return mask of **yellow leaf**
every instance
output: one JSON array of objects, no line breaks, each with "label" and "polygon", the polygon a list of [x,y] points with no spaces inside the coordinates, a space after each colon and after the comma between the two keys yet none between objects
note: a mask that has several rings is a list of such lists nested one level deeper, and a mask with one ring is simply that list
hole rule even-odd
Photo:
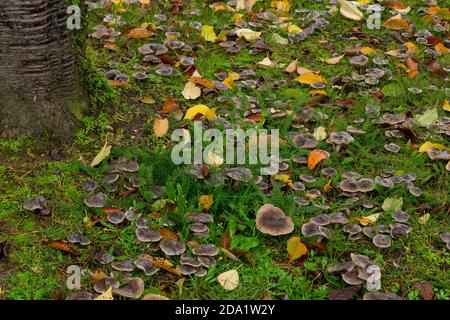
[{"label": "yellow leaf", "polygon": [[304,255],[308,254],[308,248],[301,242],[300,237],[295,236],[290,238],[287,242],[287,250],[290,262],[298,259]]},{"label": "yellow leaf", "polygon": [[371,47],[367,46],[360,48],[360,53],[365,55],[369,55],[373,54],[377,52],[377,50]]},{"label": "yellow leaf", "polygon": [[435,49],[437,52],[444,53],[449,53],[450,51],[450,49],[445,46],[442,42],[440,42],[435,45]]},{"label": "yellow leaf", "polygon": [[240,74],[235,72],[229,72],[227,78],[222,81],[222,83],[228,87],[230,89],[232,88],[235,80],[239,80],[240,78]]},{"label": "yellow leaf", "polygon": [[215,108],[210,109],[207,105],[202,104],[198,104],[188,109],[185,115],[184,119],[192,120],[197,114],[201,114],[205,116],[209,120],[215,119],[217,117],[215,112]]},{"label": "yellow leaf", "polygon": [[366,226],[369,224],[374,224],[378,219],[380,215],[380,213],[376,213],[368,216],[359,218],[355,218],[361,225]]},{"label": "yellow leaf", "polygon": [[429,221],[430,217],[431,217],[429,213],[424,214],[423,216],[419,217],[418,222],[422,225],[428,224],[426,223]]},{"label": "yellow leaf", "polygon": [[201,30],[201,34],[205,41],[214,42],[216,41],[217,37],[213,27],[208,25],[203,25]]},{"label": "yellow leaf", "polygon": [[155,103],[155,99],[153,97],[149,96],[144,96],[140,98],[139,97],[139,101],[140,101],[145,104],[153,104]]},{"label": "yellow leaf", "polygon": [[238,37],[242,37],[246,40],[250,42],[252,42],[260,38],[262,33],[263,32],[257,32],[250,29],[239,29],[235,31],[235,32]]},{"label": "yellow leaf", "polygon": [[322,95],[327,96],[327,95],[326,91],[317,89],[313,89],[315,90],[312,90],[308,93],[312,96],[318,96]]},{"label": "yellow leaf", "polygon": [[281,181],[283,182],[290,187],[292,187],[292,181],[290,177],[286,174],[276,174],[272,176],[272,179],[276,181]]},{"label": "yellow leaf", "polygon": [[239,275],[237,271],[235,270],[229,270],[229,271],[221,273],[218,277],[218,281],[223,288],[228,291],[229,291],[233,290],[237,288],[239,284]]},{"label": "yellow leaf", "polygon": [[277,8],[275,9],[279,12],[281,12],[285,13],[290,11],[291,5],[289,1],[287,0],[272,0],[271,5],[272,8]]},{"label": "yellow leaf", "polygon": [[131,30],[128,34],[128,37],[131,39],[142,39],[151,37],[154,33],[145,28],[142,28],[138,27],[140,28],[135,28]]},{"label": "yellow leaf", "polygon": [[287,29],[288,31],[288,33],[293,34],[297,34],[303,31],[303,30],[294,24],[289,24]]},{"label": "yellow leaf", "polygon": [[443,106],[443,110],[450,112],[450,105],[448,100],[445,100]]},{"label": "yellow leaf", "polygon": [[331,186],[332,178],[330,178],[327,183],[323,186],[323,190],[325,193],[329,191],[331,188]]},{"label": "yellow leaf", "polygon": [[313,72],[309,72],[302,74],[294,79],[297,81],[303,84],[310,84],[318,82],[326,83],[326,80],[321,76],[320,75]]},{"label": "yellow leaf", "polygon": [[100,151],[93,160],[90,165],[92,167],[94,167],[101,163],[102,161],[108,157],[111,151],[112,146],[110,145],[108,145],[108,134],[105,139],[105,143],[101,150]]},{"label": "yellow leaf", "polygon": [[284,71],[288,73],[292,73],[296,71],[298,66],[298,59],[296,59],[287,66]]},{"label": "yellow leaf", "polygon": [[143,5],[148,5],[150,2],[150,0],[139,0],[139,2]]},{"label": "yellow leaf", "polygon": [[406,42],[405,45],[406,47],[414,53],[417,52],[417,48],[414,43],[410,42]]},{"label": "yellow leaf", "polygon": [[213,196],[211,195],[203,195],[199,198],[198,205],[203,207],[205,210],[209,210],[213,202]]},{"label": "yellow leaf", "polygon": [[345,55],[346,54],[344,54],[331,58],[325,59],[321,59],[321,61],[326,63],[332,65],[339,63],[341,60]]},{"label": "yellow leaf", "polygon": [[237,22],[244,22],[243,18],[242,20],[243,14],[239,13],[236,13],[233,18],[234,18],[234,22],[236,23]]},{"label": "yellow leaf", "polygon": [[201,96],[201,90],[200,88],[196,86],[196,84],[190,81],[188,81],[185,86],[182,92],[183,97],[186,99],[192,99],[192,100],[196,99]]},{"label": "yellow leaf", "polygon": [[352,20],[358,21],[362,19],[363,17],[363,13],[354,5],[350,2],[345,0],[339,0],[340,8],[340,13],[345,17]]},{"label": "yellow leaf", "polygon": [[109,289],[94,299],[95,300],[114,300],[113,298],[112,291],[112,287],[109,287]]},{"label": "yellow leaf", "polygon": [[265,58],[257,63],[258,66],[263,67],[276,67],[276,63],[273,61],[268,57]]},{"label": "yellow leaf", "polygon": [[418,151],[419,153],[423,153],[427,152],[427,150],[431,148],[439,150],[445,150],[450,151],[450,148],[444,146],[440,144],[434,143],[428,141],[421,145]]},{"label": "yellow leaf", "polygon": [[399,14],[397,15],[392,17],[383,23],[382,26],[389,28],[393,30],[397,30],[407,29],[410,27],[409,26],[408,22],[404,19],[402,18],[401,14]]},{"label": "yellow leaf", "polygon": [[167,134],[167,133],[169,129],[169,122],[167,118],[155,117],[153,124],[153,130],[156,137],[162,137]]},{"label": "yellow leaf", "polygon": [[207,155],[207,159],[205,160],[206,164],[209,164],[215,166],[213,167],[218,167],[222,165],[224,163],[224,159],[220,156],[216,154],[213,152],[209,152]]}]

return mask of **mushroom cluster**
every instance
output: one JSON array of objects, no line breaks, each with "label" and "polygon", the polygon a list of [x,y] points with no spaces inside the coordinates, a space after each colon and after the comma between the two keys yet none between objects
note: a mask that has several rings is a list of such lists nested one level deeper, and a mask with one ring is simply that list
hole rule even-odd
[{"label": "mushroom cluster", "polygon": [[209,232],[208,224],[213,223],[214,219],[213,219],[212,215],[211,215],[207,213],[196,212],[192,212],[192,213],[187,214],[186,218],[189,223],[189,228],[196,236],[201,238],[207,235]]},{"label": "mushroom cluster", "polygon": [[215,257],[218,255],[218,251],[217,247],[211,244],[201,244],[192,248],[192,254],[183,254],[180,258],[180,265],[178,269],[182,275],[190,275],[194,274],[195,276],[202,277],[206,276],[207,272],[207,269],[217,264]]},{"label": "mushroom cluster", "polygon": [[[360,285],[366,283],[367,288],[371,291],[376,291],[380,288],[373,285],[373,281],[381,281],[381,276],[380,267],[372,262],[367,256],[350,253],[351,260],[349,261],[331,265],[327,268],[327,272],[340,274],[344,282],[352,286],[355,285]],[[373,277],[377,275],[379,276],[375,279]]]},{"label": "mushroom cluster", "polygon": [[42,196],[36,196],[28,198],[25,202],[24,201],[23,207],[27,210],[37,215],[44,216],[48,216],[51,212],[49,208],[50,207],[47,207],[46,199]]}]

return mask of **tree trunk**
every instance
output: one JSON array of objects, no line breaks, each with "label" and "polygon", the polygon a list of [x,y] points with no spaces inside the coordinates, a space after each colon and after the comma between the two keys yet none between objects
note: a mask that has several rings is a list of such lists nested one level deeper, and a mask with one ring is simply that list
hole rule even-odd
[{"label": "tree trunk", "polygon": [[63,138],[69,136],[78,126],[78,118],[87,105],[87,98],[82,88],[80,75],[77,65],[77,60],[72,49],[72,44],[66,24],[68,0],[0,0],[0,137],[15,137],[22,134],[37,136],[46,133],[51,133]]}]

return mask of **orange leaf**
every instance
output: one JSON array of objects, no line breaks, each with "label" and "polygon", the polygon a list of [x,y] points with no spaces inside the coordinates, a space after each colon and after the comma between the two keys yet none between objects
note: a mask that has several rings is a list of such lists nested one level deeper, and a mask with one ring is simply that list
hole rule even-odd
[{"label": "orange leaf", "polygon": [[406,20],[402,18],[401,14],[395,15],[397,16],[392,17],[383,23],[383,26],[389,28],[393,30],[398,30],[407,29],[409,28],[409,24]]},{"label": "orange leaf", "polygon": [[178,241],[179,239],[178,235],[174,232],[166,228],[158,228],[157,230],[163,237]]},{"label": "orange leaf", "polygon": [[76,256],[80,254],[71,246],[71,244],[66,240],[44,240],[43,243],[54,249],[60,250],[60,251],[68,253]]},{"label": "orange leaf", "polygon": [[449,53],[450,51],[450,49],[445,46],[442,42],[440,42],[435,45],[435,49],[437,52],[444,53]]},{"label": "orange leaf", "polygon": [[102,210],[105,214],[109,215],[110,214],[120,212],[124,210],[121,208],[103,208]]},{"label": "orange leaf", "polygon": [[198,205],[203,207],[206,211],[210,208],[213,202],[213,196],[211,195],[203,195],[199,198]]},{"label": "orange leaf", "polygon": [[418,63],[409,56],[408,56],[406,60],[407,65],[408,69],[408,76],[411,78],[413,78],[417,76],[418,74]]},{"label": "orange leaf", "polygon": [[310,152],[307,163],[308,168],[312,170],[313,169],[315,168],[317,164],[323,160],[327,159],[329,157],[329,153],[323,150],[315,149]]},{"label": "orange leaf", "polygon": [[108,80],[109,84],[114,87],[132,87],[132,85],[126,81],[118,80]]},{"label": "orange leaf", "polygon": [[154,33],[150,31],[146,28],[142,28],[138,27],[133,29],[128,33],[128,37],[131,39],[142,39],[151,37]]},{"label": "orange leaf", "polygon": [[170,113],[176,110],[178,106],[178,105],[176,101],[173,97],[169,97],[165,102],[162,110],[161,113]]},{"label": "orange leaf", "polygon": [[210,80],[199,77],[191,77],[190,76],[189,81],[195,83],[195,84],[199,84],[203,86],[211,89],[215,89],[215,84],[211,81]]}]

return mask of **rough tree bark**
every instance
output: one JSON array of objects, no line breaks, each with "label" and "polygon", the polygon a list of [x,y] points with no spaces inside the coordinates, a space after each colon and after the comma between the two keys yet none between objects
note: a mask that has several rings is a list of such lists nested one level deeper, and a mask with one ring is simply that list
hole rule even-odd
[{"label": "rough tree bark", "polygon": [[76,58],[73,52],[72,44],[66,24],[68,0],[0,0],[0,137],[13,137],[23,134],[35,136],[50,132],[64,138],[76,129],[78,124],[77,118],[87,104],[87,99],[82,87]]}]

